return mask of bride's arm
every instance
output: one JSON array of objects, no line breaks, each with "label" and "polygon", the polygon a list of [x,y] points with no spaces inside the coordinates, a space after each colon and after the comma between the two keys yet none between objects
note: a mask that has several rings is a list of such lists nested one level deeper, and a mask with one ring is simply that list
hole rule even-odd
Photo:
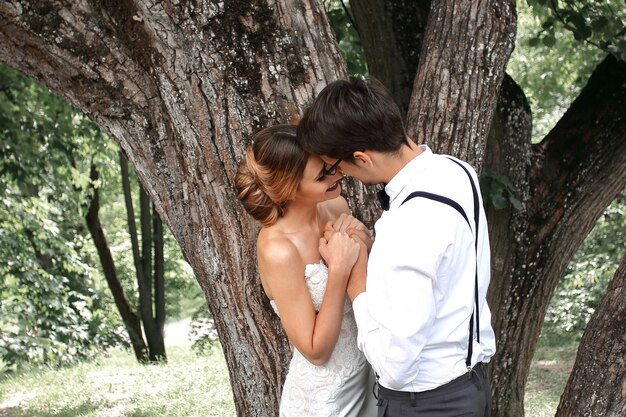
[{"label": "bride's arm", "polygon": [[269,295],[275,302],[280,315],[282,325],[290,341],[307,360],[316,365],[321,365],[327,362],[336,344],[341,326],[347,282],[352,267],[358,255],[358,245],[345,234],[338,235],[320,247],[329,268],[328,284],[320,310],[316,313],[304,277],[305,265],[294,245],[286,239],[267,241],[258,247],[259,269],[269,290]]}]

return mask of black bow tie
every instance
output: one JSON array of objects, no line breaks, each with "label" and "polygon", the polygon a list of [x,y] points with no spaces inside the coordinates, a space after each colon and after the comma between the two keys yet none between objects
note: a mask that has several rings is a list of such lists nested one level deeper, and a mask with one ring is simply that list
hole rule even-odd
[{"label": "black bow tie", "polygon": [[385,210],[385,211],[389,209],[390,199],[388,195],[386,193],[384,188],[377,192],[377,198],[383,210]]}]

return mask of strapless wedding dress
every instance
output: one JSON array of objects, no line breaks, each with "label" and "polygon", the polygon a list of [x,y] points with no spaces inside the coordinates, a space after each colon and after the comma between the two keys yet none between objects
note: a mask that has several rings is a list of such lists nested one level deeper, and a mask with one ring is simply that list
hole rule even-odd
[{"label": "strapless wedding dress", "polygon": [[[344,312],[339,338],[328,362],[322,366],[312,365],[295,347],[283,388],[280,407],[280,417],[368,417],[376,415],[376,405],[372,392],[374,381],[374,374],[362,353],[357,349],[357,327],[349,299],[346,297]],[[305,268],[304,275],[316,312],[321,306],[328,279],[328,270],[324,262],[317,264],[308,264]],[[271,301],[272,308],[278,313],[275,303]]]}]

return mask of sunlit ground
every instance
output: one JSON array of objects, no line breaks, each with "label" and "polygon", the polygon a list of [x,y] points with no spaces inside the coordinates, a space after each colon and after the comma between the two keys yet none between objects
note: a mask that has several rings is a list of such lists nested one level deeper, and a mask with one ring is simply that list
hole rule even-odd
[{"label": "sunlit ground", "polygon": [[[58,370],[32,371],[13,376],[5,375],[0,376],[0,417],[181,417],[234,416],[235,412],[225,361],[219,344],[205,356],[195,355],[186,339],[186,329],[170,328],[167,337],[168,364],[144,366],[137,364],[131,352],[118,350],[96,361]],[[527,417],[553,417],[573,362],[575,353],[573,348],[539,348],[532,365],[525,400]]]},{"label": "sunlit ground", "polygon": [[115,351],[95,362],[81,364],[71,368],[30,372],[14,376],[0,376],[0,417],[178,417],[235,416],[235,411],[225,361],[219,345],[204,356],[196,356],[185,338],[185,331],[177,330],[166,335],[168,364],[140,366],[130,351]]}]

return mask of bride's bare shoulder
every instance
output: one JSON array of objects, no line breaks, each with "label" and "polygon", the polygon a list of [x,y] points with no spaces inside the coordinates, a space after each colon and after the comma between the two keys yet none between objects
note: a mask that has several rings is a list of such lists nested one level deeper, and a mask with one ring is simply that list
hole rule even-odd
[{"label": "bride's bare shoulder", "polygon": [[259,263],[281,264],[287,262],[291,262],[300,257],[298,250],[294,242],[278,230],[270,227],[261,229],[257,239],[257,251]]}]

